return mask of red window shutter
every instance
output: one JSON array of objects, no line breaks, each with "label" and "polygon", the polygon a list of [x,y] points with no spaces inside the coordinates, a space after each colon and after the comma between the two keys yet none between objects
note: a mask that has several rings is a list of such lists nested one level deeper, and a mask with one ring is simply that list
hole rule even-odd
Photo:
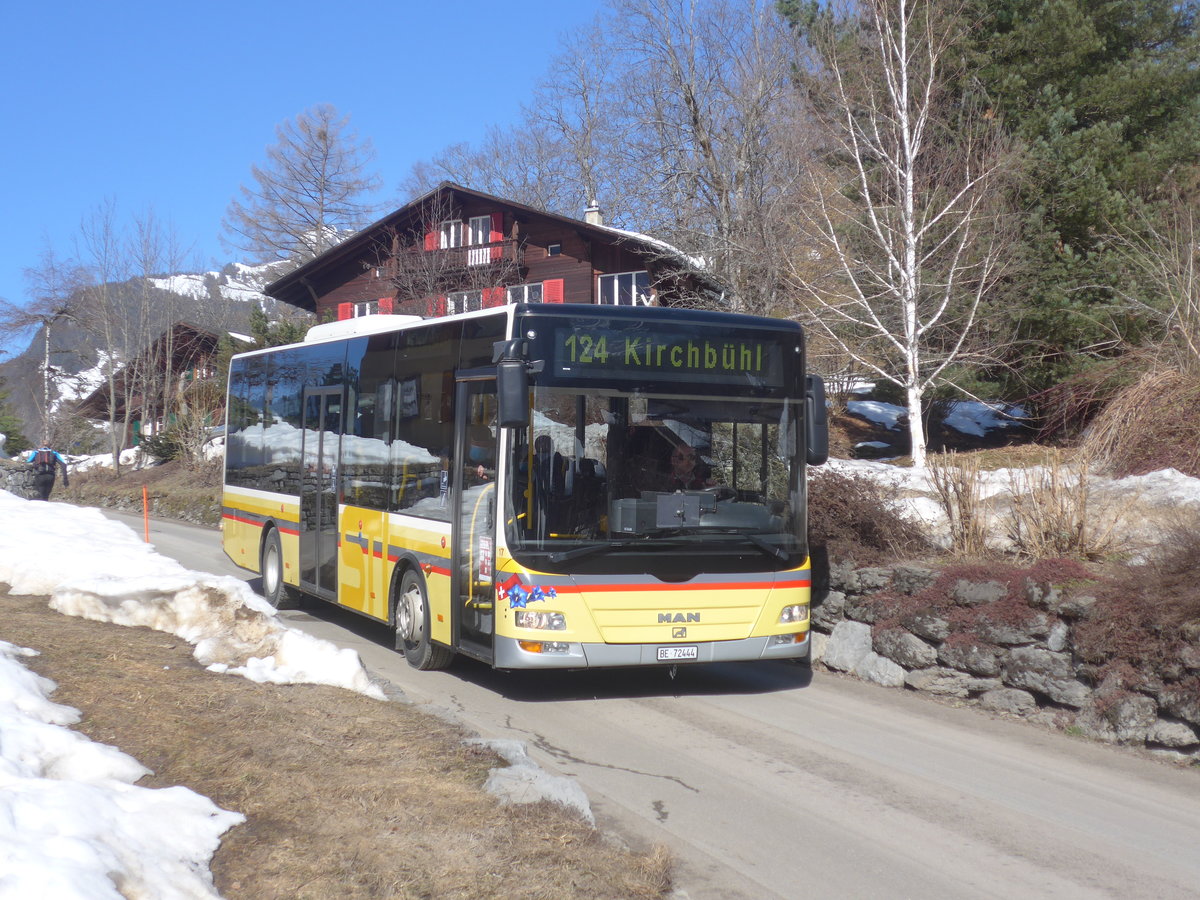
[{"label": "red window shutter", "polygon": [[379,314],[392,314],[394,309],[394,299],[389,297],[387,298],[380,298],[378,301],[377,310]]},{"label": "red window shutter", "polygon": [[446,305],[446,295],[438,295],[433,302],[433,310],[432,314],[435,316],[445,316],[447,312]]},{"label": "red window shutter", "polygon": [[439,234],[436,230],[425,233],[424,244],[424,249],[427,251],[435,250],[439,249]]},{"label": "red window shutter", "polygon": [[550,279],[544,281],[542,295],[543,302],[554,303],[560,303],[564,302],[564,279]]},{"label": "red window shutter", "polygon": [[344,302],[337,305],[337,318],[339,321],[353,318],[353,304],[348,302]]},{"label": "red window shutter", "polygon": [[493,245],[490,249],[490,258],[493,262],[502,258],[503,248],[501,245],[503,241],[503,213],[494,211],[491,215],[491,231],[489,235],[489,242]]},{"label": "red window shutter", "polygon": [[493,287],[483,289],[482,294],[482,305],[485,309],[504,305],[505,295],[505,287]]}]

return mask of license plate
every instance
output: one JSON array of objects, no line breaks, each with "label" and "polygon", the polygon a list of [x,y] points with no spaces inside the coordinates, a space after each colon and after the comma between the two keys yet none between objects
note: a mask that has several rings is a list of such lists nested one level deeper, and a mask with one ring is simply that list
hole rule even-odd
[{"label": "license plate", "polygon": [[695,646],[668,646],[658,648],[657,653],[657,661],[663,661],[688,660],[698,658],[698,648]]}]

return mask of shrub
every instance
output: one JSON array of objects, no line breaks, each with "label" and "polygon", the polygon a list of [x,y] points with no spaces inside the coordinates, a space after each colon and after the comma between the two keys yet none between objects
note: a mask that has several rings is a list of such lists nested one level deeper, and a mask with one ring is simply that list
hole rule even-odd
[{"label": "shrub", "polygon": [[1179,523],[1165,538],[1159,556],[1143,565],[1129,567],[1111,581],[1076,632],[1075,647],[1081,658],[1111,669],[1130,666],[1147,671],[1161,671],[1179,667],[1180,655],[1188,645],[1200,641],[1200,581],[1197,577],[1196,561],[1200,558],[1200,533],[1194,523]]},{"label": "shrub", "polygon": [[859,563],[879,562],[899,556],[917,556],[929,553],[932,547],[918,526],[899,512],[896,492],[863,475],[844,474],[830,468],[813,473],[809,485],[809,537],[812,544],[826,549],[836,559],[852,559]]}]

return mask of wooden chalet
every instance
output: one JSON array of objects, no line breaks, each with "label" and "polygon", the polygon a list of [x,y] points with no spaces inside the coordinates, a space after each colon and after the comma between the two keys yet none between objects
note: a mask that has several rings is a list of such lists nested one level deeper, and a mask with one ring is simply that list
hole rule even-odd
[{"label": "wooden chalet", "polygon": [[561,216],[446,182],[266,287],[268,296],[316,314],[319,322],[379,313],[437,316],[519,302],[536,302],[635,305],[713,305],[721,290],[676,248],[650,237],[603,226],[598,209],[589,208],[583,221]]},{"label": "wooden chalet", "polygon": [[[121,447],[137,446],[143,435],[155,434],[163,427],[172,410],[163,408],[176,403],[192,385],[215,377],[219,336],[190,323],[179,322],[163,333],[115,374],[115,390],[111,394],[108,379],[76,405],[76,411],[85,418],[109,422],[110,401],[115,394],[115,421],[123,422],[127,408],[131,411],[129,427]],[[212,410],[213,422],[219,421],[224,411]],[[146,396],[147,386],[151,387],[152,395]]]}]

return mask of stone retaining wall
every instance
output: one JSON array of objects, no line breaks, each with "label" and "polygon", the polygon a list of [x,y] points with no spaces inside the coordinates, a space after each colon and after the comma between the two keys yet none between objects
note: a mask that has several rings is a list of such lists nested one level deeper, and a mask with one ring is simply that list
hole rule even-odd
[{"label": "stone retaining wall", "polygon": [[1163,659],[1152,672],[1081,659],[1074,644],[1075,631],[1096,603],[1080,570],[1065,562],[1018,570],[998,567],[995,580],[982,568],[938,570],[910,565],[862,568],[847,563],[830,566],[827,586],[813,590],[813,661],[887,687],[914,689],[1042,723],[1105,742],[1141,746],[1176,761],[1200,763],[1200,622],[1185,627],[1171,659]]},{"label": "stone retaining wall", "polygon": [[36,488],[33,481],[33,471],[31,466],[6,460],[0,460],[0,487],[14,495],[28,499],[36,497]]}]

